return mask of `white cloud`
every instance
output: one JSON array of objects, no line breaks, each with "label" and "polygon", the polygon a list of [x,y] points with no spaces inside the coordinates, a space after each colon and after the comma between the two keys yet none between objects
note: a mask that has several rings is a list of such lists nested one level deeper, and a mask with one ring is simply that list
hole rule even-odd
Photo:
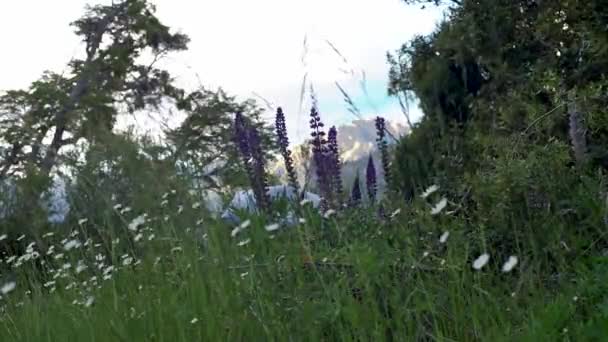
[{"label": "white cloud", "polygon": [[[395,50],[415,34],[430,32],[442,13],[436,9],[405,6],[400,0],[312,0],[302,1],[288,0],[218,0],[214,1],[152,0],[157,6],[158,15],[167,25],[189,35],[192,40],[188,51],[171,56],[164,63],[178,79],[181,85],[190,88],[198,84],[196,72],[205,86],[220,86],[241,98],[250,97],[256,93],[282,107],[287,111],[290,134],[299,133],[295,141],[305,137],[306,133],[296,127],[305,128],[307,120],[305,114],[296,121],[300,89],[304,73],[308,71],[322,103],[342,101],[342,97],[333,84],[338,80],[351,90],[357,88],[361,70],[365,70],[367,80],[374,84],[386,84],[388,68],[385,52]],[[62,71],[71,57],[80,52],[78,39],[67,24],[82,15],[85,3],[109,4],[112,0],[96,1],[74,0],[49,1],[21,0],[0,3],[0,29],[3,34],[3,53],[0,65],[0,89],[25,87],[45,70]],[[333,112],[326,120],[329,125],[343,120],[347,112],[345,106],[341,113]],[[335,45],[347,60],[347,65],[332,49],[326,40]],[[305,35],[308,48],[305,66],[302,61]],[[354,70],[358,73],[357,80],[339,70]],[[398,111],[398,107],[393,103],[388,111]]]}]

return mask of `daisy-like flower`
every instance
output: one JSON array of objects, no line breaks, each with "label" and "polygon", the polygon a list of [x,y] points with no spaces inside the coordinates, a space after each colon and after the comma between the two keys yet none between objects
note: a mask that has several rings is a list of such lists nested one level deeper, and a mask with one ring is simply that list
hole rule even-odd
[{"label": "daisy-like flower", "polygon": [[92,296],[89,296],[85,301],[84,303],[83,303],[85,307],[89,307],[93,305],[95,300],[96,299]]},{"label": "daisy-like flower", "polygon": [[275,231],[279,229],[280,225],[276,223],[272,223],[274,224],[270,224],[266,226],[265,225],[265,230],[269,232]]},{"label": "daisy-like flower", "polygon": [[139,227],[139,226],[143,225],[146,221],[147,214],[143,214],[135,218],[129,223],[128,228],[131,231],[136,231]]},{"label": "daisy-like flower", "polygon": [[442,244],[446,243],[446,242],[448,238],[450,233],[448,232],[450,231],[445,231],[440,237],[439,242]]},{"label": "daisy-like flower", "polygon": [[0,293],[3,295],[5,295],[9,293],[15,289],[16,287],[16,282],[13,281],[5,283],[1,288],[0,286]]},{"label": "daisy-like flower", "polygon": [[392,214],[391,212],[390,218],[394,218],[395,217],[401,213],[401,209],[396,209]]},{"label": "daisy-like flower", "polygon": [[431,210],[431,215],[436,215],[443,211],[447,205],[447,200],[446,198],[442,198]]},{"label": "daisy-like flower", "polygon": [[426,198],[438,190],[439,190],[439,186],[437,185],[432,185],[424,191],[420,196],[424,199]]},{"label": "daisy-like flower", "polygon": [[231,236],[234,237],[240,232],[250,226],[251,222],[250,220],[245,220],[247,221],[242,222],[239,226],[233,229],[231,233]]},{"label": "daisy-like flower", "polygon": [[124,258],[122,262],[123,266],[127,266],[131,265],[134,259],[131,257],[126,257],[128,258]]},{"label": "daisy-like flower", "polygon": [[81,263],[79,263],[76,268],[76,270],[75,268],[76,274],[80,274],[81,273],[88,268],[87,267],[87,266]]},{"label": "daisy-like flower", "polygon": [[78,248],[81,246],[81,242],[75,239],[74,240],[70,240],[66,242],[63,246],[63,248],[67,251],[71,250],[72,249]]},{"label": "daisy-like flower", "polygon": [[336,212],[335,210],[331,209],[328,210],[324,213],[323,217],[327,219],[328,218],[335,214]]},{"label": "daisy-like flower", "polygon": [[518,263],[518,257],[516,256],[510,256],[506,262],[504,264],[502,268],[502,272],[507,273],[511,271]]},{"label": "daisy-like flower", "polygon": [[485,266],[488,262],[490,258],[490,255],[487,253],[485,253],[481,255],[473,262],[473,267],[474,269],[479,270]]},{"label": "daisy-like flower", "polygon": [[236,245],[240,247],[243,246],[244,246],[250,243],[251,240],[250,239],[246,239],[246,240],[241,241]]}]

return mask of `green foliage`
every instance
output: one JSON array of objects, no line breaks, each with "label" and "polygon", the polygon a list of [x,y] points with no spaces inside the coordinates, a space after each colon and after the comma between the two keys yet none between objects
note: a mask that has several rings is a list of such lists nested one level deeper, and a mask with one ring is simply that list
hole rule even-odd
[{"label": "green foliage", "polygon": [[268,160],[272,159],[277,147],[272,135],[272,127],[262,120],[263,111],[253,100],[237,101],[235,97],[227,95],[221,88],[216,91],[201,89],[190,94],[178,103],[178,107],[186,112],[187,116],[183,123],[176,129],[167,132],[169,142],[172,149],[172,158],[178,166],[182,173],[190,175],[203,187],[217,188],[221,186],[243,186],[248,184],[247,178],[234,141],[234,115],[241,112],[247,122],[257,129],[261,137],[262,147]]}]

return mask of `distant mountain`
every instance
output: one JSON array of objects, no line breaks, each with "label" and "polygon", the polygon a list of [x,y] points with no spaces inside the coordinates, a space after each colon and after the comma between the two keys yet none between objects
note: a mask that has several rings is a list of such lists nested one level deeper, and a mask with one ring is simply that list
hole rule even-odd
[{"label": "distant mountain", "polygon": [[[372,154],[378,175],[380,192],[384,191],[384,182],[380,158],[376,142],[376,134],[375,121],[372,119],[368,120],[356,120],[348,124],[337,127],[341,160],[343,164],[342,171],[342,178],[345,192],[349,192],[353,184],[356,173],[360,172],[362,189],[365,189],[365,172],[369,155]],[[300,184],[304,185],[305,180],[309,179],[308,189],[315,191],[315,177],[309,155],[310,151],[307,143],[295,146],[292,151],[292,157],[296,166],[296,170]],[[396,139],[408,133],[408,128],[404,125],[400,123],[387,121],[387,129]],[[280,156],[275,163],[270,165],[270,172],[286,183],[286,177],[284,163]],[[394,139],[387,135],[387,142],[391,145],[395,143]],[[308,170],[308,178],[306,175]]]}]

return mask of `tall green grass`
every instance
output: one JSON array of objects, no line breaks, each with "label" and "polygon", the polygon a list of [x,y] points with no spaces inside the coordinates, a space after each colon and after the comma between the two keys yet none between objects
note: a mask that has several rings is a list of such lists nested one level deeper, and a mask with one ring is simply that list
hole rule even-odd
[{"label": "tall green grass", "polygon": [[[500,271],[504,261],[487,249],[491,261],[478,271],[471,266],[479,252],[477,238],[472,236],[465,220],[446,213],[431,216],[431,205],[417,199],[412,205],[392,208],[389,217],[378,217],[374,209],[350,209],[325,218],[308,206],[298,209],[299,225],[270,232],[264,228],[277,220],[268,216],[251,216],[249,226],[232,236],[233,227],[193,211],[173,210],[171,215],[148,213],[145,223],[130,232],[128,225],[137,215],[125,211],[123,226],[96,227],[114,233],[103,242],[87,240],[86,221],[74,225],[72,232],[43,237],[55,251],[40,251],[41,257],[16,264],[3,260],[3,284],[15,283],[17,288],[1,296],[0,341],[210,341],[269,340],[292,341],[377,340],[412,341],[509,341],[602,340],[608,332],[608,297],[605,293],[608,276],[605,257],[597,257],[590,269],[586,260],[557,262],[553,280],[542,269],[542,262],[526,251],[519,251],[519,264],[509,273]],[[447,240],[439,241],[445,231],[450,231]]]}]

